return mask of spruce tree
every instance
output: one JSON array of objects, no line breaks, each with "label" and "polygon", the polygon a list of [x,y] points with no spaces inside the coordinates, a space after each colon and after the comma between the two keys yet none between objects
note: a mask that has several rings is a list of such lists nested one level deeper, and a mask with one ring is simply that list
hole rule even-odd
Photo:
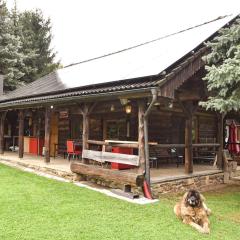
[{"label": "spruce tree", "polygon": [[4,86],[6,90],[10,90],[14,89],[22,83],[18,80],[24,76],[24,74],[21,70],[24,66],[23,61],[24,57],[20,50],[22,46],[21,41],[19,37],[14,35],[12,31],[12,24],[9,12],[6,6],[6,2],[4,0],[0,0],[0,74],[3,74],[5,77]]},{"label": "spruce tree", "polygon": [[227,27],[220,30],[218,36],[213,39],[212,41],[207,43],[207,46],[210,47],[211,52],[203,59],[206,61],[206,68],[207,73],[204,79],[207,83],[207,87],[210,93],[210,97],[209,97],[207,102],[201,103],[204,107],[222,112],[236,111],[240,110],[240,20],[239,18],[229,27]]},{"label": "spruce tree", "polygon": [[36,10],[30,11],[25,11],[19,14],[18,24],[17,29],[21,31],[20,36],[22,44],[22,52],[25,56],[24,62],[26,67],[23,70],[25,74],[20,80],[26,83],[31,82],[42,76],[43,76],[53,71],[59,67],[59,63],[57,61],[55,64],[55,53],[51,48],[52,35],[51,32],[51,22],[49,18],[45,19],[40,9]]}]

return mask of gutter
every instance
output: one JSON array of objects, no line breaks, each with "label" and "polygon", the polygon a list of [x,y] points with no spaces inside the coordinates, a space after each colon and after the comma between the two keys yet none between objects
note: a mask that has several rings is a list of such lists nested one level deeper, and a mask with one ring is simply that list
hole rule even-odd
[{"label": "gutter", "polygon": [[154,103],[156,103],[158,95],[158,90],[157,88],[153,88],[152,90],[151,88],[152,100],[150,104],[145,112],[144,117],[144,136],[145,158],[145,176],[147,184],[149,188],[150,192],[151,193],[150,171],[149,156],[149,152],[148,135],[148,117],[151,111],[153,106],[154,106]]}]

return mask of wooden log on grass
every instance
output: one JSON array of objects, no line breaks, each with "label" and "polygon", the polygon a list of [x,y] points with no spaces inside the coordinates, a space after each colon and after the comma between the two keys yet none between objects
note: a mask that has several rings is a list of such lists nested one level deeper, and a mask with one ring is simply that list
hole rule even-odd
[{"label": "wooden log on grass", "polygon": [[76,162],[72,162],[70,167],[72,172],[75,173],[86,176],[88,176],[105,179],[105,180],[112,181],[116,183],[127,184],[134,186],[143,186],[144,176],[136,173],[124,171],[115,170],[103,168],[99,166],[92,165],[88,165],[83,163]]}]

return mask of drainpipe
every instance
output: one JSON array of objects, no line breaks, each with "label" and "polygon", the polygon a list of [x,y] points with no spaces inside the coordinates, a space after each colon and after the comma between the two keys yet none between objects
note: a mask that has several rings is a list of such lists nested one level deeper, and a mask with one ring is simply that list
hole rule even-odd
[{"label": "drainpipe", "polygon": [[147,183],[149,187],[149,191],[151,189],[150,186],[150,173],[149,156],[149,152],[148,135],[148,117],[154,104],[157,100],[158,92],[156,88],[155,88],[151,90],[152,96],[152,100],[146,111],[144,115],[144,136],[145,142],[144,140],[145,150],[145,175]]}]

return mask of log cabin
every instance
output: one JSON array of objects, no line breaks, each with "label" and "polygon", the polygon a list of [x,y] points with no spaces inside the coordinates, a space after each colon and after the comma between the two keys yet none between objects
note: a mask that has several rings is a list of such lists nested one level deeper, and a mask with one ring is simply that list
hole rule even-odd
[{"label": "log cabin", "polygon": [[[182,190],[194,186],[200,187],[210,183],[214,185],[223,182],[224,163],[222,158],[224,118],[222,114],[199,107],[199,102],[206,100],[209,94],[203,79],[205,73],[203,57],[210,51],[204,43],[214,38],[222,27],[228,26],[234,21],[236,17],[227,16],[159,39],[112,54],[70,65],[49,74],[27,85],[10,92],[0,94],[0,155],[5,151],[16,150],[20,159],[26,154],[44,155],[44,162],[55,161],[56,156],[72,158],[70,169],[83,179],[96,179],[96,182],[120,185],[130,185],[139,189],[146,182],[152,189],[153,194]],[[81,147],[77,150],[70,152],[68,142]]]}]

